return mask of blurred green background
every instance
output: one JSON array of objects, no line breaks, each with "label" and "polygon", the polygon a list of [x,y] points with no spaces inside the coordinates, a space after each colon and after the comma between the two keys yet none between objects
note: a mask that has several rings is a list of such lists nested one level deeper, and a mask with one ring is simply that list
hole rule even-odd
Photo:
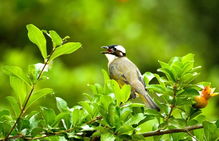
[{"label": "blurred green background", "polygon": [[[70,41],[78,41],[83,44],[83,48],[70,55],[63,56],[52,64],[52,68],[50,72],[50,79],[40,82],[40,87],[52,87],[55,91],[55,95],[64,98],[71,106],[84,99],[83,93],[89,93],[89,88],[86,84],[102,83],[102,78],[101,68],[107,69],[107,60],[100,52],[100,46],[115,44],[120,44],[126,47],[128,56],[140,69],[142,73],[148,71],[155,72],[159,66],[158,60],[166,61],[174,56],[182,56],[188,53],[194,53],[196,56],[196,65],[203,65],[201,75],[197,81],[211,81],[214,87],[219,88],[219,63],[218,59],[219,53],[219,19],[218,0],[212,0],[208,1],[204,0],[171,0],[167,1],[157,0],[58,0],[0,0],[0,47],[1,51],[0,60],[0,66],[7,65],[17,65],[27,69],[27,64],[34,64],[42,61],[41,55],[36,46],[29,41],[27,35],[26,24],[32,23],[42,29],[50,30],[52,29],[56,31],[63,37],[67,35],[71,37]],[[0,75],[0,106],[3,107],[7,104],[5,97],[9,95],[14,95],[9,85],[8,77],[1,72]],[[210,119],[214,119],[219,117],[218,109],[219,103],[219,96],[211,99],[207,108],[203,109],[205,115]],[[55,102],[53,96],[47,96],[37,104],[54,106]]]}]

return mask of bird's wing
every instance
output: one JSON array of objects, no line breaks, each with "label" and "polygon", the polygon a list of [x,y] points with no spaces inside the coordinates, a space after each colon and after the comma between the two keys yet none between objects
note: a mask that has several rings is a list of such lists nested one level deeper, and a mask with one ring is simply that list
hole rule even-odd
[{"label": "bird's wing", "polygon": [[138,81],[140,80],[143,85],[144,85],[142,77],[140,72],[136,66],[136,65],[126,58],[125,57],[123,58],[119,58],[113,61],[109,66],[110,77],[113,79],[117,80],[118,81],[123,81],[123,83],[129,84],[134,81]]}]

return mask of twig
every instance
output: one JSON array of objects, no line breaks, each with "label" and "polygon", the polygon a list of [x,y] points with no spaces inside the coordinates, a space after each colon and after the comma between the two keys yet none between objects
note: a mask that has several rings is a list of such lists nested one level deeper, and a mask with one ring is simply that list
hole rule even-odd
[{"label": "twig", "polygon": [[176,96],[177,88],[176,83],[173,87],[173,104],[169,107],[171,108],[169,113],[166,118],[166,121],[168,121],[171,116],[173,111],[175,107]]},{"label": "twig", "polygon": [[[21,134],[19,135],[8,137],[7,139],[15,139],[20,138],[27,140],[33,140],[45,138],[51,136],[59,135],[65,133],[71,132],[71,131],[75,130],[75,128],[72,128],[68,129],[60,131],[55,132],[48,134],[44,134],[40,136],[36,137],[28,137],[24,135]],[[90,121],[86,122],[86,124],[90,124],[98,120],[101,120],[102,118],[102,116],[97,116],[96,118]],[[5,139],[0,139],[0,141],[2,141],[6,140],[6,137]]]},{"label": "twig", "polygon": [[203,125],[197,125],[193,126],[189,126],[184,128],[177,129],[173,129],[161,130],[153,131],[142,134],[144,137],[147,137],[160,135],[169,134],[173,133],[186,132],[193,130],[199,129],[203,128]]},{"label": "twig", "polygon": [[[175,133],[184,132],[188,133],[190,131],[203,128],[203,125],[197,125],[193,126],[189,126],[184,128],[174,129],[161,130],[153,131],[142,134],[144,137],[148,137],[161,135]],[[52,134],[45,134],[41,136],[37,137],[27,137],[23,135],[18,135],[7,138],[9,139],[14,139],[21,138],[27,140],[33,140],[45,138],[51,136],[59,135],[61,134],[70,132],[74,130],[76,128],[71,128],[69,129],[60,131],[51,133]],[[4,139],[0,139],[0,141],[4,141]],[[96,120],[99,120],[97,117]],[[91,121],[94,122],[94,120]]]},{"label": "twig", "polygon": [[[6,134],[5,140],[7,141],[10,135],[15,128],[18,123],[20,120],[20,119],[24,113],[27,105],[30,99],[30,98],[32,95],[35,88],[35,84],[33,84],[31,89],[28,95],[26,100],[25,101],[20,113],[16,120],[14,124],[7,135]],[[39,73],[38,77],[37,78],[38,81],[41,77],[44,71],[50,60],[50,59],[56,48],[54,48],[45,62],[40,72]]]}]

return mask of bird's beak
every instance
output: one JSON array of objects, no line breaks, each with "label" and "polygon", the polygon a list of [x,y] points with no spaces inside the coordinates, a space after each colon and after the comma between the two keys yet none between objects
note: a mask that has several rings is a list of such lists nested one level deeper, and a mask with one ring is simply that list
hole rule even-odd
[{"label": "bird's beak", "polygon": [[106,54],[109,53],[108,49],[110,48],[107,46],[103,46],[100,48],[106,49],[106,50],[101,52],[102,54]]}]

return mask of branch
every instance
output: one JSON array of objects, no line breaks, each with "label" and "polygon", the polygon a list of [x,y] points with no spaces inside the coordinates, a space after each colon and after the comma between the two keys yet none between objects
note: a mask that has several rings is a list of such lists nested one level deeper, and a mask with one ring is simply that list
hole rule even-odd
[{"label": "branch", "polygon": [[142,134],[144,137],[147,137],[160,135],[169,134],[173,133],[186,132],[193,130],[199,129],[203,128],[203,125],[196,125],[194,126],[190,126],[183,128],[175,129],[161,130],[153,131]]},{"label": "branch", "polygon": [[[0,137],[0,141],[4,141],[10,139],[14,139],[21,138],[27,140],[33,140],[45,138],[51,136],[59,135],[65,133],[71,132],[71,131],[75,130],[75,128],[72,128],[68,129],[55,132],[48,134],[44,134],[40,136],[36,137],[28,137],[24,135],[21,134],[9,137],[2,139]],[[86,122],[86,124],[91,124],[97,121],[97,120],[101,120],[102,118],[102,116],[97,116],[97,117],[93,119],[90,121]]]},{"label": "branch", "polygon": [[173,104],[169,107],[171,108],[169,113],[166,118],[166,121],[168,121],[172,114],[173,110],[175,107],[176,98],[177,88],[176,83],[173,87]]},{"label": "branch", "polygon": [[[31,89],[27,97],[27,98],[24,103],[20,113],[15,122],[11,128],[8,134],[6,135],[5,140],[7,141],[10,135],[15,128],[18,123],[20,120],[26,109],[26,107],[30,99],[30,98],[32,95],[35,88],[35,84],[33,84]],[[43,66],[43,67],[39,73],[38,77],[37,78],[38,81],[41,77],[44,71],[50,60],[50,58],[54,52],[56,48],[54,48],[48,58],[45,62]]]}]

